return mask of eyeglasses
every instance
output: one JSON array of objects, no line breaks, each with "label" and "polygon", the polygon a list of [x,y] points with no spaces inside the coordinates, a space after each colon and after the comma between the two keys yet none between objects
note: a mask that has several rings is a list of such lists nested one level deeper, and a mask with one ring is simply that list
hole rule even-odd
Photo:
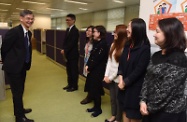
[{"label": "eyeglasses", "polygon": [[85,30],[88,32],[93,32],[90,30]]},{"label": "eyeglasses", "polygon": [[72,19],[66,19],[66,21],[72,21]]},{"label": "eyeglasses", "polygon": [[23,17],[27,20],[35,21],[34,20],[34,18],[27,17]]}]

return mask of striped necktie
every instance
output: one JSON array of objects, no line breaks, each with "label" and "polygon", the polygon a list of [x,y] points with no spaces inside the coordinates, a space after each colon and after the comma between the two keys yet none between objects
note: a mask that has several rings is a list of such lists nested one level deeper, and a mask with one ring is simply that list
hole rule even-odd
[{"label": "striped necktie", "polygon": [[26,32],[25,35],[24,39],[25,41],[26,55],[25,61],[27,64],[30,60],[30,56],[29,45],[28,32]]}]

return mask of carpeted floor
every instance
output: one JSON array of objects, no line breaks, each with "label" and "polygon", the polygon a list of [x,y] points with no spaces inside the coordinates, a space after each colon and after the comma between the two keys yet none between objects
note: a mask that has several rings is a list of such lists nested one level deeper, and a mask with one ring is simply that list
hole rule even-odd
[{"label": "carpeted floor", "polygon": [[[34,50],[33,53],[33,61],[31,70],[27,73],[27,77],[25,87],[24,102],[25,108],[32,108],[33,112],[26,115],[27,117],[35,120],[35,122],[104,122],[105,119],[110,117],[111,114],[110,109],[110,100],[108,95],[102,96],[102,107],[103,113],[99,116],[93,119],[88,112],[84,111],[88,108],[92,107],[93,105],[92,103],[85,105],[81,105],[80,102],[87,94],[83,92],[84,86],[84,80],[79,79],[79,90],[71,93],[62,90],[62,86],[63,87],[67,85],[66,80],[66,73],[64,68],[59,66],[48,60],[46,56],[41,54]],[[0,122],[14,122],[13,108],[11,94],[11,90],[6,90],[6,99],[0,102]]]}]

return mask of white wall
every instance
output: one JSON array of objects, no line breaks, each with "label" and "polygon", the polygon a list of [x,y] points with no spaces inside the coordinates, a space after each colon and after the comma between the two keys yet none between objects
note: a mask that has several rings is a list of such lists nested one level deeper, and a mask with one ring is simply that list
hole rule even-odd
[{"label": "white wall", "polygon": [[149,23],[149,18],[150,14],[153,14],[154,12],[153,5],[154,7],[153,2],[153,0],[146,0],[146,3],[145,0],[140,0],[140,4],[139,17],[143,19],[144,19],[145,23],[146,21],[147,27],[147,31],[148,37],[150,40],[151,44],[154,44],[154,38],[153,37],[154,31],[152,31],[148,29]]},{"label": "white wall", "polygon": [[35,15],[35,19],[34,24],[33,24],[31,29],[39,29],[37,28],[44,29],[51,29],[51,19],[50,15]]}]

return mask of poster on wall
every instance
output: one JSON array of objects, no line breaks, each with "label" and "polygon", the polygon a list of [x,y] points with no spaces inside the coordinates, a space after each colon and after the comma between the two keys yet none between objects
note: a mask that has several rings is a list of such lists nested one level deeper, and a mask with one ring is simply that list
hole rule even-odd
[{"label": "poster on wall", "polygon": [[181,5],[181,9],[183,13],[187,13],[187,0],[186,0],[182,2]]},{"label": "poster on wall", "polygon": [[150,15],[149,24],[149,30],[154,30],[156,29],[158,20],[166,18],[175,17],[177,18],[183,23],[185,31],[187,31],[187,0],[153,0],[154,6],[154,14],[152,14]]},{"label": "poster on wall", "polygon": [[154,10],[155,14],[164,14],[172,12],[176,7],[176,0],[156,0],[152,1],[154,2]]}]

